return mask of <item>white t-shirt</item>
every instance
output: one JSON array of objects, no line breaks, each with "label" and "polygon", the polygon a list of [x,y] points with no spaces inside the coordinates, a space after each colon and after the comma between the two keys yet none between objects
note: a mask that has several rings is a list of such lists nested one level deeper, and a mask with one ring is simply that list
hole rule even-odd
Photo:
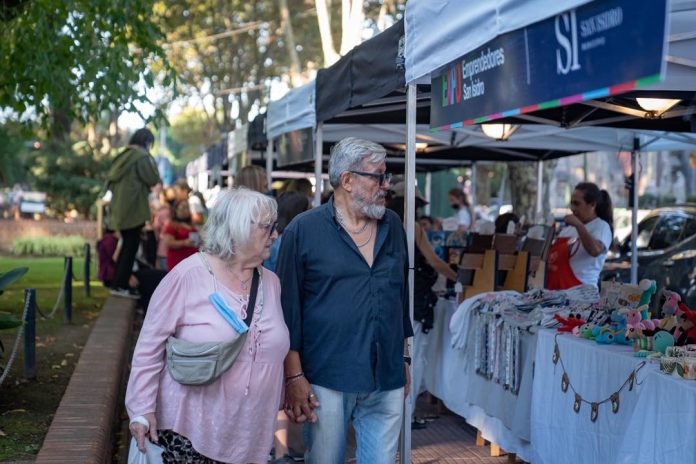
[{"label": "white t-shirt", "polygon": [[469,212],[468,207],[464,206],[458,210],[457,215],[459,225],[464,225],[467,229],[470,228],[472,222],[471,220],[471,216]]},{"label": "white t-shirt", "polygon": [[584,225],[590,234],[604,245],[604,250],[598,256],[594,257],[587,253],[581,242],[576,228],[571,226],[566,227],[560,232],[559,237],[564,237],[579,238],[570,247],[570,266],[578,280],[586,284],[592,285],[596,286],[599,278],[599,274],[602,268],[612,241],[612,235],[610,226],[607,222],[598,217]]}]

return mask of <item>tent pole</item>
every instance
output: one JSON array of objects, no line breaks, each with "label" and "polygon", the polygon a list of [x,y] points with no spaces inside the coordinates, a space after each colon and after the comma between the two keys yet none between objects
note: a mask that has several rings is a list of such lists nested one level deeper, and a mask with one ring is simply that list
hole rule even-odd
[{"label": "tent pole", "polygon": [[638,255],[637,250],[638,196],[638,179],[639,181],[638,165],[640,146],[640,141],[638,137],[634,137],[633,144],[633,149],[631,153],[632,171],[631,177],[633,186],[632,195],[632,215],[631,222],[632,226],[631,233],[631,284],[638,284]]},{"label": "tent pole", "polygon": [[268,140],[266,150],[266,173],[267,177],[268,189],[271,190],[272,182],[273,158],[273,140]]},{"label": "tent pole", "polygon": [[321,122],[317,124],[315,136],[315,184],[314,207],[321,205],[322,185],[322,166],[323,144],[323,123]]},{"label": "tent pole", "polygon": [[[470,202],[472,210],[475,214],[477,203],[477,162],[473,161],[471,167],[471,195]],[[471,223],[473,224],[476,218],[471,218]]]},{"label": "tent pole", "polygon": [[537,163],[538,172],[537,175],[537,191],[535,219],[535,223],[540,224],[544,223],[542,204],[543,178],[543,161],[539,160]]},{"label": "tent pole", "polygon": [[432,172],[427,172],[425,176],[425,193],[424,191],[425,198],[428,202],[424,209],[426,215],[431,215],[431,208],[430,204],[432,195]]},{"label": "tent pole", "polygon": [[[409,265],[408,279],[409,295],[409,311],[411,323],[413,324],[414,271],[413,267],[415,250],[415,174],[416,112],[416,84],[409,84],[407,96],[407,121],[406,160],[405,173],[406,181],[405,208],[406,229]],[[401,464],[411,464],[411,418],[414,405],[415,392],[411,391],[405,399],[400,450]],[[413,352],[415,348],[409,340],[411,358],[416,358],[417,354]]]}]

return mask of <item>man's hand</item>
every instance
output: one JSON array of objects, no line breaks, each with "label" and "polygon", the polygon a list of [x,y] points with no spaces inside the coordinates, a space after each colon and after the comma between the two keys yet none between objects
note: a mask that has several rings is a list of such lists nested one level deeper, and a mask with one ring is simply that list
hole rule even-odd
[{"label": "man's hand", "polygon": [[410,367],[408,363],[404,362],[405,371],[406,377],[406,383],[404,387],[404,397],[407,397],[409,394],[411,386],[411,380]]},{"label": "man's hand", "polygon": [[307,420],[313,423],[317,422],[317,417],[313,410],[320,406],[313,392],[310,384],[304,377],[287,385],[285,391],[285,396],[284,411],[291,421],[297,423],[301,423]]},{"label": "man's hand", "polygon": [[157,421],[154,413],[149,413],[142,416],[149,422],[149,428],[138,422],[130,422],[129,428],[131,433],[136,440],[137,445],[140,452],[144,453],[146,452],[145,445],[145,440],[149,431],[149,436],[152,442],[156,443],[158,442],[157,429]]}]

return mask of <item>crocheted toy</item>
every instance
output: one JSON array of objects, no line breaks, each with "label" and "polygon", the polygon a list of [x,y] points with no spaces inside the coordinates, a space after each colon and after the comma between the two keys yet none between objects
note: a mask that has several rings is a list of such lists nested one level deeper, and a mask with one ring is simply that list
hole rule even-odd
[{"label": "crocheted toy", "polygon": [[643,312],[643,319],[649,319],[648,308],[653,295],[655,294],[657,290],[656,284],[655,280],[643,279],[639,283],[639,287],[643,292],[641,295],[638,305],[638,307],[646,306]]},{"label": "crocheted toy", "polygon": [[605,327],[599,327],[595,328],[593,335],[596,343],[601,344],[610,344],[615,343],[615,339],[617,332],[613,331],[609,327],[603,326]]},{"label": "crocheted toy", "polygon": [[674,332],[675,344],[681,346],[683,345],[696,343],[696,312],[691,311],[684,303],[679,303],[676,315],[678,323],[677,327]]},{"label": "crocheted toy", "polygon": [[574,328],[582,325],[586,322],[579,317],[581,316],[571,313],[569,314],[567,318],[564,318],[557,313],[552,317],[561,324],[557,331],[560,332],[572,332]]},{"label": "crocheted toy", "polygon": [[674,345],[675,340],[671,333],[664,331],[659,331],[652,337],[648,337],[638,342],[639,351],[635,352],[633,356],[642,357],[647,357],[653,359],[661,357],[665,354],[667,347]]},{"label": "crocheted toy", "polygon": [[662,319],[659,328],[665,330],[672,332],[675,330],[678,322],[676,315],[678,310],[678,306],[681,301],[681,296],[675,292],[666,290],[662,293],[665,295],[665,301],[662,307]]}]

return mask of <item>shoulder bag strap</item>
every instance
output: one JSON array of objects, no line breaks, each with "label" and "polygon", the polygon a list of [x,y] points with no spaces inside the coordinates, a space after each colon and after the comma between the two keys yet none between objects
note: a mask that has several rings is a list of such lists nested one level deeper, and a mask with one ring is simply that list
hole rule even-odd
[{"label": "shoulder bag strap", "polygon": [[254,268],[251,286],[247,308],[247,316],[245,320],[246,325],[250,327],[253,317],[255,307],[257,292],[259,284],[259,278],[260,278],[258,269]]}]

